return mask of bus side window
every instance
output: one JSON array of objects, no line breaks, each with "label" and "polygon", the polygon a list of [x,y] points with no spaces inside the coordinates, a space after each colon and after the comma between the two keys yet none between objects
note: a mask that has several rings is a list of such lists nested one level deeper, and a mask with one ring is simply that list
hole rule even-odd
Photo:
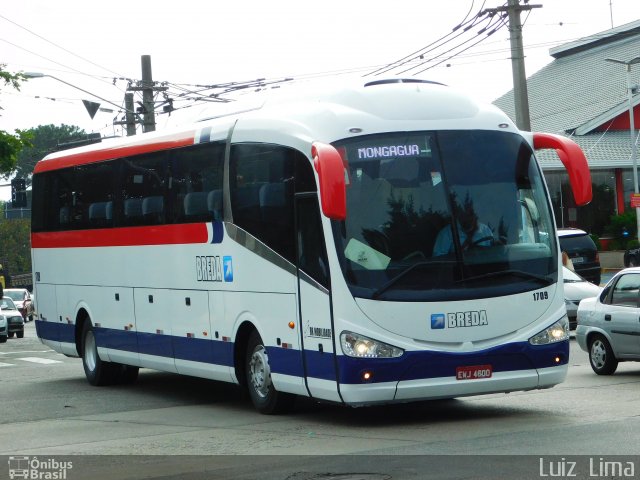
[{"label": "bus side window", "polygon": [[295,184],[295,157],[300,154],[292,149],[276,145],[266,144],[243,144],[232,146],[230,170],[230,186],[231,206],[233,222],[291,262],[295,262],[295,240],[293,210],[293,196]]},{"label": "bus side window", "polygon": [[223,142],[212,142],[172,151],[170,166],[171,174],[166,209],[167,223],[175,223],[210,222],[214,220],[222,221],[222,196],[224,161],[224,151],[225,147]]}]

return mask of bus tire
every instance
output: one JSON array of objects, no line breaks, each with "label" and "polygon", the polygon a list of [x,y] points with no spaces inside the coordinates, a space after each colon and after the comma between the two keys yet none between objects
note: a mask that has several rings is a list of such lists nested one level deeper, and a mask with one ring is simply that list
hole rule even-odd
[{"label": "bus tire", "polygon": [[605,337],[601,335],[596,335],[589,341],[589,358],[591,366],[594,372],[599,375],[610,375],[614,373],[618,366],[618,362],[609,343]]},{"label": "bus tire", "polygon": [[116,375],[115,366],[111,363],[102,361],[99,356],[97,350],[97,346],[93,326],[88,318],[83,326],[82,335],[82,357],[83,365],[86,377],[89,383],[94,386],[104,386],[112,383]]},{"label": "bus tire", "polygon": [[293,405],[294,396],[290,394],[279,392],[275,389],[271,380],[271,374],[267,351],[261,338],[257,331],[254,330],[251,334],[247,344],[245,363],[245,372],[246,376],[248,393],[255,407],[260,413],[267,414],[272,414],[281,413],[291,409]]}]

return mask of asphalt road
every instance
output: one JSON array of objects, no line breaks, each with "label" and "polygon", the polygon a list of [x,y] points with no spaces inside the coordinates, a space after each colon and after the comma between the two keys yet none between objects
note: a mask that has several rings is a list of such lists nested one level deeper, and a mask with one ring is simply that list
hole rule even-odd
[{"label": "asphalt road", "polygon": [[[585,478],[592,478],[587,462],[601,458],[640,462],[640,408],[640,363],[622,363],[614,376],[597,376],[591,371],[586,354],[572,341],[568,381],[550,390],[460,398],[453,400],[355,409],[301,400],[290,415],[268,416],[257,414],[240,390],[232,385],[144,370],[134,386],[92,387],[85,380],[81,362],[53,352],[36,340],[33,324],[28,323],[24,339],[11,339],[0,347],[0,404],[4,412],[0,420],[0,455],[59,459],[71,458],[76,465],[66,478],[110,478],[277,478],[299,480],[322,478],[334,480],[379,480],[385,478],[497,478],[540,478],[554,466],[561,467],[574,458]],[[7,472],[0,461],[0,478]]]}]

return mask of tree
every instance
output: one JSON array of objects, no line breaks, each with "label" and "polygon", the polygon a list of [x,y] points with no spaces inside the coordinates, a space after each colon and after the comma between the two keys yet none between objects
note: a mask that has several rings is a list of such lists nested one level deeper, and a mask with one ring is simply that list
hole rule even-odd
[{"label": "tree", "polygon": [[[18,274],[31,272],[31,255],[30,232],[30,219],[0,220],[0,262],[6,270],[11,274]],[[4,218],[4,211],[7,205],[3,202],[0,202],[0,218]]]},{"label": "tree", "polygon": [[41,125],[35,128],[31,128],[25,132],[31,137],[31,145],[26,147],[19,153],[17,163],[15,169],[16,177],[27,179],[27,184],[31,184],[31,176],[36,163],[49,153],[57,150],[57,146],[62,143],[84,139],[87,134],[81,127],[65,125],[56,126],[52,125]]},{"label": "tree", "polygon": [[[11,173],[14,169],[18,159],[18,155],[22,148],[29,145],[30,136],[27,132],[16,129],[15,135],[0,129],[0,174],[5,176]],[[0,78],[3,82],[5,87],[9,86],[17,90],[20,90],[20,82],[26,81],[26,77],[19,73],[13,74],[4,70],[6,64],[0,64]]]}]

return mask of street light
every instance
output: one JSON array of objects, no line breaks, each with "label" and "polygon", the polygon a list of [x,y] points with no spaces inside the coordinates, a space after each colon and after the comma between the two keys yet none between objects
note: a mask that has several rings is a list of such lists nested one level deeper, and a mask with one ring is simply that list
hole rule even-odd
[{"label": "street light", "polygon": [[[46,74],[39,72],[22,72],[22,74],[25,78],[29,79],[47,77],[51,78],[74,88],[88,94],[101,100],[122,110],[122,106],[112,102],[90,92],[52,75]],[[125,112],[134,113],[136,112],[131,112],[125,109],[124,108]]]},{"label": "street light", "polygon": [[[621,64],[625,66],[627,83],[628,103],[630,126],[631,154],[633,168],[634,190],[635,195],[639,193],[639,189],[637,167],[637,149],[635,139],[635,130],[632,98],[633,94],[633,88],[631,84],[631,66],[640,62],[640,57],[636,57],[628,61],[623,61],[606,57],[605,61],[613,63]],[[637,239],[640,240],[640,207],[636,207],[636,231]]]}]

